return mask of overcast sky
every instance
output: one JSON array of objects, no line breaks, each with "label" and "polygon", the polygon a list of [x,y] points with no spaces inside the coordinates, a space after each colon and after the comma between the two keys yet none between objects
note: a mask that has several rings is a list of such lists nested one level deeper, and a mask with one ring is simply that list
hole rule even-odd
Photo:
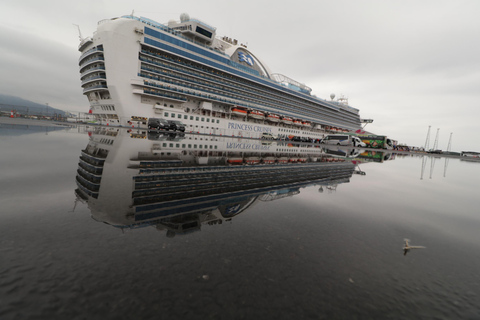
[{"label": "overcast sky", "polygon": [[208,1],[84,0],[80,1],[50,0],[0,0],[0,93],[13,95],[64,110],[88,111],[88,102],[81,89],[78,70],[78,31],[73,23],[80,26],[83,37],[91,36],[100,20],[133,13],[164,23],[171,19],[179,20],[179,15],[184,12],[217,28],[217,36],[225,35],[248,44],[248,48],[265,62],[273,72],[283,74],[312,88],[315,95],[328,100],[331,93],[348,97],[350,105],[359,109],[362,117],[375,120],[365,128],[378,134],[384,134],[409,145],[421,146],[425,144],[428,126],[432,125],[430,147],[433,143],[437,129],[440,128],[438,148],[445,150],[452,131],[452,151],[480,150],[480,18],[480,0],[429,1],[393,0],[339,0],[325,1],[319,0],[273,1],[253,0],[231,1],[220,0]]}]

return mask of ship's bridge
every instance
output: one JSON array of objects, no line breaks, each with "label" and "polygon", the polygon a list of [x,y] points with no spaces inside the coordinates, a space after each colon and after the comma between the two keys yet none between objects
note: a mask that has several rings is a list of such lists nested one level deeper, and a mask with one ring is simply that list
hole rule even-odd
[{"label": "ship's bridge", "polygon": [[187,13],[183,13],[180,17],[180,22],[174,21],[172,20],[168,22],[168,27],[174,30],[181,32],[185,36],[195,41],[204,42],[210,46],[215,38],[216,28],[209,25],[197,19],[191,18]]}]

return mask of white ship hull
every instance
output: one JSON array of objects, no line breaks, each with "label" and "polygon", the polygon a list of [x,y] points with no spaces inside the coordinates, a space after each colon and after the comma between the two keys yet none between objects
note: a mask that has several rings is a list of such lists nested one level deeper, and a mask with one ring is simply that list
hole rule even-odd
[{"label": "white ship hull", "polygon": [[[244,46],[228,38],[215,38],[215,29],[195,20],[187,20],[166,26],[144,18],[126,16],[119,18],[101,21],[93,38],[85,38],[79,46],[81,53],[79,64],[83,91],[90,103],[90,110],[100,125],[147,128],[149,118],[164,118],[168,120],[180,120],[185,124],[187,132],[255,137],[260,137],[264,131],[281,136],[296,136],[321,138],[328,127],[351,131],[361,128],[358,110],[348,106],[320,99],[309,94],[311,89],[286,77],[281,78],[271,72],[266,65]],[[265,117],[268,112],[309,122],[311,126],[294,125],[291,121]],[[246,113],[232,111],[238,105],[246,110],[262,112],[263,116],[253,116],[245,117]],[[202,34],[193,34],[188,27],[194,24],[202,29]]]}]

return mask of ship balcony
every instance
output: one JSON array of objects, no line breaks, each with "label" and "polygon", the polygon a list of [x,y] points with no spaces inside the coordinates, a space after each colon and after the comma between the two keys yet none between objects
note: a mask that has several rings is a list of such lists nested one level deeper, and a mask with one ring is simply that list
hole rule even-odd
[{"label": "ship balcony", "polygon": [[94,175],[101,176],[103,172],[103,167],[96,166],[88,163],[80,159],[79,163],[78,164],[79,168],[83,169],[84,171]]},{"label": "ship balcony", "polygon": [[82,80],[81,84],[82,86],[93,81],[100,79],[106,79],[106,75],[99,75],[97,76],[89,77],[85,79]]},{"label": "ship balcony", "polygon": [[105,160],[105,159],[95,157],[83,152],[82,150],[82,153],[80,157],[80,160],[94,166],[99,167],[103,167]]},{"label": "ship balcony", "polygon": [[133,89],[133,93],[135,94],[148,95],[153,96],[162,97],[181,102],[184,102],[188,100],[185,97],[171,93],[165,91],[153,90],[145,88],[146,89]]},{"label": "ship balcony", "polygon": [[98,163],[99,165],[103,165],[104,162],[108,154],[109,153],[103,152],[100,151],[102,150],[96,150],[95,154],[94,154],[86,149],[82,150],[81,151],[81,155],[86,158],[89,158],[92,163]]},{"label": "ship balcony", "polygon": [[104,61],[104,57],[102,56],[95,56],[95,57],[87,59],[85,59],[79,62],[79,66],[82,68],[95,62]]},{"label": "ship balcony", "polygon": [[93,43],[93,39],[90,37],[88,37],[84,39],[80,42],[78,49],[80,52],[84,52],[82,51],[89,45]]},{"label": "ship balcony", "polygon": [[95,85],[90,87],[84,88],[83,93],[85,94],[92,91],[108,91],[108,89],[107,85]]},{"label": "ship balcony", "polygon": [[99,52],[103,52],[103,47],[101,46],[97,46],[99,47],[95,47],[91,49],[90,49],[82,54],[79,58],[79,62],[81,61],[88,56],[93,55],[95,53]]},{"label": "ship balcony", "polygon": [[76,184],[77,182],[77,187],[78,187],[80,191],[89,196],[94,198],[98,198],[98,192],[93,192],[88,189],[81,184],[77,178]]},{"label": "ship balcony", "polygon": [[82,78],[87,75],[94,72],[95,71],[104,71],[105,69],[105,67],[103,66],[99,66],[97,67],[93,67],[89,69],[82,71],[80,77],[81,75],[81,79]]},{"label": "ship balcony", "polygon": [[81,168],[80,168],[78,169],[77,170],[77,175],[82,177],[83,179],[88,181],[91,183],[96,184],[100,184],[102,177],[103,176],[99,175],[92,174],[86,171]]},{"label": "ship balcony", "polygon": [[78,182],[84,187],[93,192],[98,192],[100,187],[100,184],[98,183],[93,183],[91,182],[79,175],[77,175],[76,178],[77,182]]}]

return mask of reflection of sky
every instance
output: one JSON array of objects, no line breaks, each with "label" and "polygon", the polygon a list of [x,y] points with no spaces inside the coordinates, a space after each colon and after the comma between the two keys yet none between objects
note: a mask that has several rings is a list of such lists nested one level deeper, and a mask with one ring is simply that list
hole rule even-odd
[{"label": "reflection of sky", "polygon": [[449,159],[445,178],[444,173],[445,159],[437,159],[435,163],[431,180],[430,178],[431,158],[427,160],[423,180],[420,179],[422,163],[422,158],[397,158],[396,160],[378,164],[360,164],[361,169],[367,172],[366,176],[353,176],[350,183],[338,185],[336,193],[319,195],[316,190],[306,190],[308,204],[314,205],[317,201],[335,208],[338,213],[347,216],[356,215],[367,219],[384,221],[401,225],[422,232],[420,227],[433,228],[449,236],[472,242],[480,242],[480,235],[477,231],[480,226],[480,214],[478,214],[480,203],[478,192],[480,188],[480,163],[466,163],[456,159]]},{"label": "reflection of sky", "polygon": [[[64,200],[66,195],[73,204],[73,188],[80,150],[88,143],[88,136],[74,133],[68,134],[61,132],[49,132],[47,136],[43,133],[30,135],[28,130],[24,135],[18,135],[21,131],[15,130],[16,136],[3,137],[0,141],[1,152],[0,157],[0,179],[2,186],[0,193],[0,204],[4,213],[14,213],[24,211],[28,212],[34,206],[46,206],[53,201]],[[64,177],[69,177],[68,181]]]}]

